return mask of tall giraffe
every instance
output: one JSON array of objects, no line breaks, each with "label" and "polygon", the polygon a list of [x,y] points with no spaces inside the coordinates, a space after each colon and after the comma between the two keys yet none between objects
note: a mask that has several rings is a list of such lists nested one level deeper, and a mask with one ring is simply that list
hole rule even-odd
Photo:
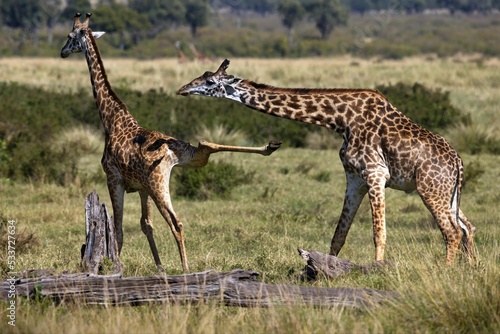
[{"label": "tall giraffe", "polygon": [[124,193],[138,191],[141,199],[142,214],[140,221],[142,230],[148,240],[156,266],[162,271],[161,263],[153,236],[151,202],[153,201],[168,224],[176,240],[184,272],[189,271],[185,249],[183,225],[173,210],[169,190],[169,181],[172,168],[177,165],[184,167],[201,167],[206,165],[211,154],[222,151],[253,153],[268,155],[278,149],[281,143],[272,140],[267,146],[258,148],[220,145],[201,140],[197,147],[161,133],[142,128],[129,112],[124,102],[119,99],[110,86],[95,39],[105,33],[92,31],[88,26],[91,14],[87,13],[83,24],[80,20],[81,15],[77,13],[74,18],[73,30],[68,34],[68,39],[61,51],[61,57],[65,58],[73,53],[84,52],[89,70],[93,93],[105,134],[105,146],[101,163],[107,177],[107,184],[112,204],[119,253],[123,244],[122,220],[123,216]]},{"label": "tall giraffe", "polygon": [[446,245],[446,262],[450,264],[454,261],[461,240],[465,255],[471,258],[475,228],[459,209],[463,170],[463,164],[461,158],[445,139],[417,125],[399,111],[378,91],[366,89],[325,89],[279,88],[238,78],[226,73],[229,62],[226,58],[215,73],[207,72],[180,88],[176,93],[182,95],[198,95],[229,99],[270,115],[323,126],[339,133],[344,140],[339,154],[345,171],[347,184],[342,212],[331,242],[330,255],[337,255],[343,246],[354,217],[364,197],[368,193],[371,207],[376,260],[383,260],[386,242],[385,187],[411,192],[416,190],[438,224]]}]

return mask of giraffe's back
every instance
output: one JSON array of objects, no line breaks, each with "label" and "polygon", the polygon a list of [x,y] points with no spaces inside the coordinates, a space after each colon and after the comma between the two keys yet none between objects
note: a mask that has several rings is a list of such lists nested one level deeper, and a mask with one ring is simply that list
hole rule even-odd
[{"label": "giraffe's back", "polygon": [[458,154],[444,138],[420,126],[412,121],[400,112],[395,110],[399,115],[391,119],[390,124],[384,132],[381,142],[384,158],[387,164],[391,177],[387,184],[388,187],[403,190],[409,192],[415,190],[419,182],[423,182],[431,187],[446,184],[454,185],[456,181],[458,170],[462,163],[461,159]]},{"label": "giraffe's back", "polygon": [[128,131],[120,131],[115,138],[111,135],[105,147],[102,162],[103,168],[108,175],[111,174],[122,182],[127,192],[134,192],[142,189],[146,189],[150,188],[152,183],[162,183],[161,177],[169,177],[171,168],[178,163],[179,159],[170,146],[177,142],[174,138],[155,131],[150,131],[139,126]]}]

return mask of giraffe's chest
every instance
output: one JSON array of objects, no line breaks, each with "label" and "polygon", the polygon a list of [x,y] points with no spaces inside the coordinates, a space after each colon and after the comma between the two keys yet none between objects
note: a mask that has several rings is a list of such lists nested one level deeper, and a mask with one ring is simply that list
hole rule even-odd
[{"label": "giraffe's chest", "polygon": [[137,153],[133,149],[116,145],[106,145],[101,162],[103,168],[109,181],[110,178],[122,184],[127,192],[134,192],[143,189],[146,178],[144,171],[145,167],[142,160],[137,158]]},{"label": "giraffe's chest", "polygon": [[143,189],[143,179],[141,176],[141,174],[136,172],[139,168],[131,161],[118,160],[115,156],[112,156],[105,153],[102,160],[102,166],[107,176],[108,180],[115,180],[123,185],[127,193],[128,192],[134,192]]}]

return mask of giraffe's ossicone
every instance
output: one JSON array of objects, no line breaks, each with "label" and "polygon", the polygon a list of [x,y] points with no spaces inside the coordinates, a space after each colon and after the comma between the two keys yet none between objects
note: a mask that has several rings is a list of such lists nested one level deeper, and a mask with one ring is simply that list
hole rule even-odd
[{"label": "giraffe's ossicone", "polygon": [[376,260],[383,260],[386,241],[385,188],[388,187],[409,192],[416,190],[438,224],[446,245],[446,259],[449,264],[454,261],[460,242],[469,259],[472,255],[474,227],[460,209],[460,198],[463,179],[463,163],[458,154],[444,138],[419,126],[399,111],[378,91],[367,89],[335,89],[279,88],[235,77],[226,73],[229,63],[226,58],[216,72],[207,72],[177,90],[178,95],[196,95],[230,99],[262,112],[275,116],[326,127],[340,134],[344,140],[339,154],[345,171],[347,184],[342,212],[331,243],[330,254],[337,255],[343,246],[354,217],[364,197],[368,194],[371,207]]}]

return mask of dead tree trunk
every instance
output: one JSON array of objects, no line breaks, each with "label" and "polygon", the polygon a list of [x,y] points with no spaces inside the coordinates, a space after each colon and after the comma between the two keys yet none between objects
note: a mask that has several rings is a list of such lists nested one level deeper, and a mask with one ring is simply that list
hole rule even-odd
[{"label": "dead tree trunk", "polygon": [[81,253],[82,259],[82,267],[84,272],[96,274],[103,269],[103,262],[107,257],[112,263],[112,271],[118,273],[122,271],[123,267],[119,259],[115,227],[112,219],[109,214],[105,204],[100,204],[98,194],[94,191],[86,196],[85,214],[86,212],[86,243],[82,247]]},{"label": "dead tree trunk", "polygon": [[46,299],[58,302],[72,302],[90,305],[139,305],[151,303],[205,303],[211,301],[230,306],[249,307],[266,307],[278,305],[311,305],[325,307],[344,307],[365,308],[396,297],[394,292],[369,289],[344,287],[336,288],[322,288],[306,286],[297,286],[282,284],[267,284],[256,280],[259,273],[240,269],[221,273],[210,271],[182,275],[138,277],[96,276],[88,274],[71,274],[22,279],[17,279],[13,282],[8,280],[0,283],[0,300],[7,300],[10,292],[14,291],[11,287],[15,284],[15,294],[20,297],[25,297],[31,299]]}]

